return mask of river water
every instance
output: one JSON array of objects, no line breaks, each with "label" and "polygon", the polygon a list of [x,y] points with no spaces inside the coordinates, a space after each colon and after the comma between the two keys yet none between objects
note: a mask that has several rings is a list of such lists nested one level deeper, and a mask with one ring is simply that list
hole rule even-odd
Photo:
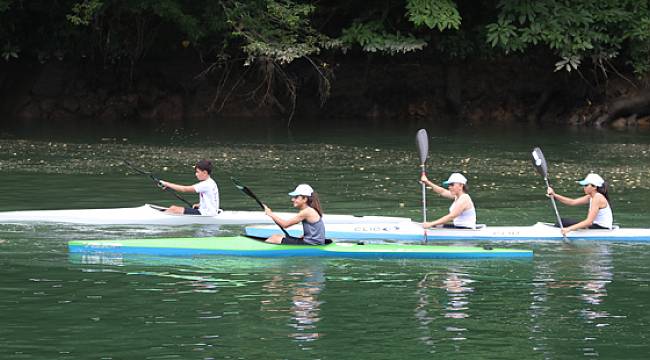
[{"label": "river water", "polygon": [[[650,296],[650,244],[497,242],[497,246],[533,249],[533,260],[395,260],[200,258],[172,258],[71,256],[67,251],[68,240],[187,236],[233,235],[242,232],[238,226],[126,227],[0,223],[0,359],[401,359],[410,358],[573,359],[577,358],[646,359],[649,352],[650,314],[647,303]],[[38,209],[129,207],[147,202],[165,205],[179,202],[124,166],[125,158],[173,182],[193,183],[192,162],[203,157],[214,159],[224,209],[257,210],[255,203],[232,187],[229,177],[237,177],[275,210],[292,211],[286,193],[299,183],[308,181],[322,196],[325,212],[364,215],[394,215],[422,219],[418,160],[413,131],[372,132],[356,129],[314,134],[267,133],[254,136],[241,134],[182,135],[148,137],[0,138],[0,211]],[[553,221],[554,214],[544,192],[543,181],[530,165],[530,149],[540,145],[549,163],[550,181],[559,193],[578,197],[582,191],[575,181],[594,170],[610,181],[615,221],[625,227],[650,227],[647,204],[650,200],[650,138],[647,133],[551,130],[480,130],[430,131],[429,178],[441,182],[453,171],[465,171],[481,223],[496,225],[528,225],[538,221]],[[444,215],[450,202],[428,194],[428,219]],[[559,206],[563,216],[582,218],[587,209]]]}]

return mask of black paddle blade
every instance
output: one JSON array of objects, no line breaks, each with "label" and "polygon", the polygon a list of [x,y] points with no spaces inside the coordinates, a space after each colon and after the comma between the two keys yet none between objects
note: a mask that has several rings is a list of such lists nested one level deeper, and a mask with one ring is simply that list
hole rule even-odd
[{"label": "black paddle blade", "polygon": [[231,177],[231,181],[232,181],[235,187],[241,191],[244,191],[245,186],[237,179],[233,177]]},{"label": "black paddle blade", "polygon": [[533,165],[538,173],[544,178],[548,178],[548,174],[547,163],[543,154],[540,148],[539,147],[535,147],[532,152],[532,161]]},{"label": "black paddle blade", "polygon": [[416,137],[416,144],[418,148],[419,152],[420,164],[424,165],[428,156],[428,135],[426,130],[425,129],[421,129],[417,132]]},{"label": "black paddle blade", "polygon": [[[262,209],[265,209],[264,205],[257,197],[248,187],[244,185],[237,179],[231,176],[231,180],[236,188],[237,188],[245,194],[254,199]],[[289,233],[279,224],[274,220],[273,220],[276,225],[278,225],[286,237],[290,237]]]},{"label": "black paddle blade", "polygon": [[123,160],[124,163],[130,168],[134,171],[140,174],[147,176],[149,176],[151,179],[157,186],[162,188],[160,181],[161,180],[151,173],[138,168],[127,160]]},{"label": "black paddle blade", "polygon": [[160,179],[150,172],[142,170],[138,168],[127,160],[123,160],[124,164],[133,170],[138,173],[149,177],[153,181],[155,185],[164,190],[171,193],[178,199],[182,201],[187,204],[190,208],[194,206],[188,201],[169,188],[165,188],[162,184]]},{"label": "black paddle blade", "polygon": [[254,199],[262,209],[264,209],[264,205],[263,204],[257,197],[248,187],[244,185],[237,179],[233,177],[231,177],[231,181],[233,182],[234,186],[245,194]]},{"label": "black paddle blade", "polygon": [[136,172],[143,175],[150,175],[150,173],[137,168],[137,167],[128,161],[127,160],[123,160],[124,164],[131,169]]}]

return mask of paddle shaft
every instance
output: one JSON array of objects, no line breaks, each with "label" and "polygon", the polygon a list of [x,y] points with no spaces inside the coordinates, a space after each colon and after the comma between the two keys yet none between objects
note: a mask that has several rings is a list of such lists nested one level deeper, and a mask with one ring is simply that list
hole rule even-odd
[{"label": "paddle shaft", "polygon": [[262,209],[263,210],[265,210],[265,207],[263,203],[251,192],[250,193],[252,197],[258,204]]},{"label": "paddle shaft", "polygon": [[[422,202],[423,224],[426,223],[427,219],[426,212],[426,186],[423,181],[422,183],[421,181]],[[424,240],[425,244],[428,240],[428,237],[427,230],[428,229],[424,228]],[[421,176],[426,175],[425,169],[425,165],[421,163]]]},{"label": "paddle shaft", "polygon": [[[420,129],[416,134],[416,143],[418,150],[420,162],[421,172],[421,177],[426,175],[425,165],[428,154],[428,135],[426,129]],[[426,188],[425,184],[421,181],[422,202],[423,224],[426,222]],[[424,240],[425,244],[428,241],[427,236],[427,230],[428,229],[424,228]]]},{"label": "paddle shaft", "polygon": [[[552,204],[560,229],[563,230],[563,226],[561,218],[558,211],[556,203],[553,196],[550,197]],[[545,183],[547,187],[548,189],[550,186],[548,179],[545,176],[544,178]],[[566,236],[564,235],[563,236],[566,240]]]},{"label": "paddle shaft", "polygon": [[[421,181],[422,199],[422,204],[423,218],[423,222],[425,222],[427,221],[426,210],[426,186],[423,181],[422,183]],[[424,165],[421,165],[422,167],[421,175],[425,175]]]},{"label": "paddle shaft", "polygon": [[[535,147],[532,152],[533,161],[533,165],[538,173],[542,176],[548,189],[550,186],[548,179],[548,166],[542,151],[539,147]],[[550,197],[556,217],[559,226],[562,232],[563,239],[566,241],[568,240],[566,236],[563,232],[563,226],[562,221],[553,196]]]},{"label": "paddle shaft", "polygon": [[[264,205],[254,193],[246,186],[240,183],[237,179],[233,178],[231,178],[231,179],[235,186],[236,187],[245,194],[247,195],[256,201],[258,205],[263,209],[261,210],[266,210]],[[287,237],[291,237],[289,234],[275,219],[271,218],[276,225],[280,228],[285,235]]]},{"label": "paddle shaft", "polygon": [[[140,174],[150,177],[156,186],[161,186],[160,180],[161,182],[161,180],[151,173],[142,170],[129,163],[128,161],[124,161],[125,164],[130,168]],[[163,190],[167,192],[171,193],[178,199],[186,204],[192,209],[193,205],[188,201],[179,195],[174,191],[173,190],[163,186]]]}]

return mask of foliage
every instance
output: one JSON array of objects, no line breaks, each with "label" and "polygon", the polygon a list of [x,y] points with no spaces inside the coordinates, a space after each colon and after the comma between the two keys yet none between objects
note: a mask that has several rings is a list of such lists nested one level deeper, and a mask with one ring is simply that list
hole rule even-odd
[{"label": "foliage", "polygon": [[90,25],[92,19],[101,7],[102,7],[103,3],[98,0],[90,0],[79,3],[72,4],[71,14],[67,15],[66,17],[72,24],[77,25]]},{"label": "foliage", "polygon": [[0,0],[0,12],[3,12],[9,10],[10,6],[13,1],[11,0]]},{"label": "foliage", "polygon": [[[45,61],[55,53],[78,56],[96,52],[103,63],[117,63],[126,58],[135,63],[148,53],[148,49],[180,37],[184,47],[191,45],[203,55],[217,57],[229,52],[231,58],[240,52],[251,61],[261,57],[284,66],[299,59],[321,54],[325,51],[342,49],[344,53],[354,45],[369,53],[380,53],[394,56],[419,51],[440,52],[448,58],[464,58],[483,47],[477,40],[477,28],[485,28],[485,41],[495,50],[525,55],[532,49],[546,48],[558,56],[557,69],[574,70],[587,62],[607,67],[616,61],[629,64],[640,74],[650,70],[650,11],[648,1],[628,0],[499,0],[479,3],[469,0],[380,0],[370,3],[300,0],[125,0],[118,1],[90,0],[31,1],[0,0],[0,41],[4,60],[33,55]],[[332,18],[337,18],[337,26],[327,28],[323,26]],[[156,47],[164,57],[166,50]]]},{"label": "foliage", "polygon": [[256,1],[233,1],[224,3],[226,20],[233,30],[232,35],[242,38],[244,42],[242,49],[252,60],[256,57],[266,57],[283,64],[288,64],[295,60],[306,56],[318,54],[322,48],[329,48],[335,46],[335,41],[315,30],[312,26],[309,17],[316,10],[313,4],[299,4],[289,0],[258,0]]},{"label": "foliage", "polygon": [[363,50],[367,52],[384,52],[392,55],[400,53],[405,53],[423,49],[427,45],[425,40],[417,38],[413,34],[390,33],[386,32],[382,24],[377,21],[372,21],[365,23],[356,22],[348,28],[343,29],[340,39],[342,43],[346,45],[346,49],[355,44],[360,45]]},{"label": "foliage", "polygon": [[595,65],[609,64],[623,52],[627,52],[631,63],[637,72],[642,73],[648,70],[648,47],[650,14],[647,1],[629,0],[594,0],[572,1],[550,0],[539,1],[533,0],[500,0],[496,6],[500,9],[497,21],[487,25],[487,41],[494,47],[500,47],[507,52],[522,52],[533,46],[545,46],[558,55],[561,59],[556,64],[556,70],[565,69],[569,71],[578,68],[584,59],[591,59]]},{"label": "foliage", "polygon": [[[329,96],[331,72],[324,63],[311,59],[323,49],[330,49],[340,46],[339,42],[317,31],[311,24],[310,16],[315,10],[315,5],[303,4],[290,0],[246,0],[244,1],[225,1],[223,4],[226,21],[232,30],[230,35],[242,41],[241,49],[247,57],[244,66],[256,65],[260,76],[260,83],[253,92],[253,97],[260,103],[272,104],[288,114],[289,124],[294,113],[298,86],[297,80],[282,67],[302,58],[318,73],[319,84],[318,88],[321,99]],[[281,104],[280,96],[286,98],[289,104],[289,111]]]},{"label": "foliage", "polygon": [[6,62],[30,59],[46,62],[55,59],[82,60],[119,72],[128,72],[129,81],[137,74],[139,62],[147,58],[163,61],[177,55],[195,54],[210,69],[216,69],[226,62],[228,70],[238,67],[245,73],[252,67],[258,70],[260,85],[255,97],[261,102],[270,101],[278,106],[282,97],[293,103],[301,83],[297,71],[314,71],[319,80],[318,90],[324,100],[329,93],[333,62],[351,54],[350,49],[357,48],[361,53],[398,58],[413,53],[421,53],[423,59],[457,61],[480,55],[488,58],[514,54],[520,57],[534,57],[541,53],[555,55],[557,70],[574,71],[588,64],[609,72],[621,66],[629,66],[641,76],[650,72],[650,6],[648,0],[378,0],[370,2],[344,2],[333,0],[95,0],[0,0],[0,55]]},{"label": "foliage", "polygon": [[19,55],[20,49],[16,46],[9,43],[8,43],[3,46],[2,51],[0,55],[6,61],[10,60],[12,58],[18,58],[18,53]]},{"label": "foliage", "polygon": [[0,19],[4,24],[4,26],[0,26],[0,41],[4,42],[0,55],[5,61],[7,61],[13,58],[17,58],[20,51],[20,49],[17,45],[12,43],[12,41],[8,35],[12,26],[11,22],[6,17],[5,13],[9,11],[11,7],[13,0],[0,0]]},{"label": "foliage", "polygon": [[436,28],[440,31],[447,29],[452,29],[459,30],[461,22],[461,17],[458,11],[455,3],[451,0],[406,0],[406,14],[410,21],[417,26],[425,26],[432,30]]},{"label": "foliage", "polygon": [[[290,0],[223,0],[218,2],[205,0],[126,0],[109,2],[102,0],[59,1],[59,7],[64,8],[66,22],[61,23],[61,17],[44,15],[52,8],[46,0],[31,1],[29,5],[13,0],[0,0],[0,13],[4,20],[0,26],[0,38],[5,45],[5,58],[18,56],[25,44],[39,46],[39,39],[19,34],[29,20],[44,20],[43,31],[36,31],[37,36],[47,33],[59,38],[59,49],[80,38],[89,38],[83,27],[106,36],[96,36],[88,41],[96,48],[102,48],[114,59],[124,57],[124,48],[134,47],[129,37],[144,23],[148,30],[155,30],[157,25],[173,28],[194,44],[213,48],[215,43],[224,43],[231,52],[237,48],[251,58],[263,56],[284,65],[306,56],[315,55],[324,50],[340,48],[347,49],[358,44],[364,52],[378,52],[395,55],[422,50],[433,41],[431,35],[422,29],[452,32],[435,38],[437,42],[453,39],[467,39],[468,31],[461,29],[460,0],[429,0],[379,1],[361,11],[351,3],[328,8],[319,2]],[[490,20],[489,16],[473,16],[464,29],[473,28],[483,23],[487,32],[486,41],[492,46],[510,52],[523,52],[532,47],[545,46],[559,56],[558,68],[575,69],[588,58],[598,63],[624,56],[640,72],[647,68],[647,54],[650,19],[647,1],[611,0],[562,1],[558,0],[498,0],[495,5],[495,19]],[[352,12],[349,22],[328,35],[316,29],[314,14],[320,10],[334,14],[339,8],[346,8]],[[98,45],[109,33],[114,46]],[[449,43],[443,47],[436,44],[435,49],[450,49]],[[463,55],[467,50],[456,48],[454,52]],[[399,22],[400,16],[407,19],[408,23]],[[75,51],[66,47],[65,52]],[[477,46],[469,43],[464,47]]]}]

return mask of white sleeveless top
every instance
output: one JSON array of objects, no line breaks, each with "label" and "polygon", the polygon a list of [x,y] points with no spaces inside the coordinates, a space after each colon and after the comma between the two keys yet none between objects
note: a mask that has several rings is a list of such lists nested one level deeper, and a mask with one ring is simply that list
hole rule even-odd
[{"label": "white sleeveless top", "polygon": [[[613,229],[613,214],[610,207],[608,202],[607,207],[598,210],[598,212],[593,222],[595,224],[609,229]],[[591,206],[591,198],[590,200],[590,208]]]},{"label": "white sleeveless top", "polygon": [[[472,204],[472,208],[464,211],[459,214],[453,221],[454,226],[459,227],[476,228],[476,212],[472,201],[470,197],[470,203]],[[449,209],[450,213],[459,198],[457,198],[452,204]],[[467,194],[463,194],[462,196],[470,196]]]}]

